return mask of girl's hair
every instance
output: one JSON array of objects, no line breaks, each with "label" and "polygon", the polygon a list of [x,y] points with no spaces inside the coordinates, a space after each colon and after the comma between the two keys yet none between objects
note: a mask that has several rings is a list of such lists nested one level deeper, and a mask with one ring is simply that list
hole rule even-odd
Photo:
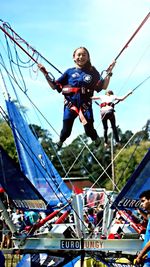
[{"label": "girl's hair", "polygon": [[107,90],[105,94],[113,95],[114,94],[112,90]]},{"label": "girl's hair", "polygon": [[87,49],[87,48],[81,46],[81,47],[76,48],[73,53],[73,57],[74,57],[77,50],[79,49],[83,49],[87,52],[89,60],[90,62],[90,55],[88,50]]},{"label": "girl's hair", "polygon": [[86,52],[88,56],[88,60],[86,64],[85,63],[84,68],[90,69],[92,67],[90,58],[90,54],[88,50],[87,49],[87,48],[81,46],[81,47],[76,48],[73,53],[73,57],[74,57],[77,50],[80,49],[84,49]]}]

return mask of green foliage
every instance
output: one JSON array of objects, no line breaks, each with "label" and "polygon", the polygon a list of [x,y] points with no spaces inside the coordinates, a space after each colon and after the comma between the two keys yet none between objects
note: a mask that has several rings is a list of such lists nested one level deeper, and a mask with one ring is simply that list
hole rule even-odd
[{"label": "green foliage", "polygon": [[[124,145],[128,142],[133,135],[133,133],[131,131],[127,130],[126,132],[121,134],[121,144]],[[128,147],[130,144],[129,142]]]},{"label": "green foliage", "polygon": [[[40,126],[34,125],[29,125],[35,135],[41,143],[46,153],[52,162],[59,174],[63,177],[81,177],[85,176],[89,178],[96,187],[104,187],[109,190],[113,190],[112,181],[113,172],[112,165],[114,168],[114,179],[117,185],[117,187],[121,189],[139,164],[147,151],[150,145],[149,133],[150,131],[150,121],[148,121],[144,129],[140,131],[134,135],[129,129],[124,133],[122,133],[121,129],[118,129],[122,145],[118,147],[114,145],[112,151],[112,143],[108,148],[104,148],[104,141],[102,136],[101,141],[100,147],[96,148],[94,142],[89,143],[89,138],[84,134],[79,136],[69,145],[63,148],[58,152],[52,139],[51,135],[48,130],[43,130]],[[0,144],[6,151],[9,155],[17,161],[17,154],[11,129],[5,121],[1,120],[0,123]],[[109,139],[111,139],[111,135],[109,135]],[[112,164],[114,158],[116,159]]]},{"label": "green foliage", "polygon": [[8,154],[11,157],[17,161],[18,159],[13,137],[11,129],[5,121],[1,120],[0,123],[0,144]]},{"label": "green foliage", "polygon": [[123,150],[116,159],[115,162],[115,179],[117,186],[121,189],[125,184],[141,161],[146,153],[147,153],[148,149],[150,146],[150,142],[148,141],[142,141],[139,146],[133,145],[128,148]]}]

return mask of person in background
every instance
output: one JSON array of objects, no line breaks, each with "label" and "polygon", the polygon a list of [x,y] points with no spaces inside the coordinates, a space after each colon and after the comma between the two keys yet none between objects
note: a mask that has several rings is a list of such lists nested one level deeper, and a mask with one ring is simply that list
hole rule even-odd
[{"label": "person in background", "polygon": [[103,221],[104,208],[103,205],[99,205],[97,208],[96,217],[96,225],[97,225],[101,227],[102,227]]},{"label": "person in background", "polygon": [[136,264],[144,264],[141,266],[146,267],[150,267],[150,190],[146,190],[141,193],[139,197],[141,201],[141,206],[143,210],[140,209],[139,211],[143,218],[147,220],[147,225],[146,232],[144,238],[143,248],[138,255],[135,261]]},{"label": "person in background", "polygon": [[92,225],[96,225],[96,218],[95,209],[93,208],[89,208],[88,211],[87,215],[88,219],[88,222],[92,224]]},{"label": "person in background", "polygon": [[107,71],[106,77],[103,79],[101,75],[91,63],[89,51],[84,47],[78,47],[73,53],[73,59],[75,63],[75,67],[67,69],[57,81],[52,81],[46,69],[42,64],[38,64],[39,69],[41,70],[48,82],[52,89],[56,89],[58,92],[62,92],[64,96],[64,103],[63,126],[60,135],[60,139],[57,144],[57,148],[61,148],[64,142],[71,134],[74,121],[78,115],[84,127],[85,132],[87,136],[91,138],[91,140],[95,142],[95,146],[99,147],[100,143],[100,139],[97,132],[94,128],[94,121],[93,114],[91,97],[93,96],[94,91],[100,92],[103,88],[105,90],[109,84],[110,78],[112,75],[112,70],[115,64],[115,61],[111,64]]},{"label": "person in background", "polygon": [[3,225],[2,236],[1,249],[6,248],[11,248],[13,246],[11,238],[12,236],[12,234],[5,220],[3,218]]},{"label": "person in background", "polygon": [[13,223],[17,226],[21,224],[20,223],[19,219],[21,218],[21,214],[19,209],[17,209],[13,211],[12,215],[12,219]]},{"label": "person in background", "polygon": [[28,211],[25,211],[25,222],[27,226],[29,226],[33,225],[38,222],[40,222],[38,221],[42,218],[41,217],[40,213],[36,211],[30,211],[32,210]]},{"label": "person in background", "polygon": [[101,118],[104,130],[104,146],[107,147],[108,147],[108,134],[107,136],[108,128],[108,120],[110,121],[114,136],[116,143],[119,143],[119,138],[117,129],[116,124],[116,120],[114,112],[115,112],[114,107],[114,101],[119,100],[117,101],[122,101],[126,99],[131,93],[132,95],[132,91],[128,92],[125,96],[120,97],[115,95],[114,94],[112,90],[107,90],[109,91],[106,91],[105,95],[96,96],[92,96],[92,100],[101,100],[100,109],[101,107]]}]

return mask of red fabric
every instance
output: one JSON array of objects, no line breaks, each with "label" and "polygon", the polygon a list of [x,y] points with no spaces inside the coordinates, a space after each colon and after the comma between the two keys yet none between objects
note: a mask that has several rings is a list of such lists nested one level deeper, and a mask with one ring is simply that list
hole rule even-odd
[{"label": "red fabric", "polygon": [[78,194],[83,193],[83,190],[80,188],[76,186],[73,186],[73,190],[75,194]]},{"label": "red fabric", "polygon": [[1,186],[0,189],[0,193],[4,193],[5,191]]},{"label": "red fabric", "polygon": [[116,233],[116,234],[111,233],[108,235],[108,239],[120,239],[122,237],[120,235]]}]

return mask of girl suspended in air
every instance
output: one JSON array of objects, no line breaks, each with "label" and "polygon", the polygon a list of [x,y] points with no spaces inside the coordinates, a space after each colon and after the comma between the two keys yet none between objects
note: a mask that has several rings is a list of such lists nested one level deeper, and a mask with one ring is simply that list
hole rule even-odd
[{"label": "girl suspended in air", "polygon": [[116,125],[116,120],[115,116],[114,103],[115,100],[122,101],[126,99],[131,93],[132,95],[132,91],[128,92],[125,96],[119,97],[115,95],[114,95],[113,91],[109,90],[107,91],[106,91],[105,95],[99,95],[98,97],[94,96],[91,98],[94,100],[101,100],[100,109],[101,107],[100,113],[101,111],[101,118],[104,130],[104,146],[107,147],[108,145],[108,138],[107,134],[108,128],[108,120],[110,121],[114,136],[116,143],[119,143],[120,140],[119,139],[118,133]]},{"label": "girl suspended in air", "polygon": [[76,49],[73,53],[73,59],[75,63],[75,67],[67,69],[57,81],[53,81],[48,74],[48,72],[43,65],[39,64],[38,66],[44,75],[52,89],[56,89],[59,93],[60,91],[64,96],[64,103],[63,126],[60,135],[60,139],[56,146],[60,149],[64,141],[70,136],[72,129],[74,121],[78,115],[84,127],[85,132],[87,136],[91,138],[92,141],[94,141],[96,146],[98,147],[100,143],[100,139],[97,132],[94,128],[94,120],[92,106],[92,98],[94,91],[99,92],[103,89],[105,90],[109,83],[110,78],[112,74],[112,70],[115,64],[115,62],[112,63],[107,71],[106,76],[104,79],[102,77],[95,67],[91,65],[90,56],[88,51],[85,47],[81,47]]}]

